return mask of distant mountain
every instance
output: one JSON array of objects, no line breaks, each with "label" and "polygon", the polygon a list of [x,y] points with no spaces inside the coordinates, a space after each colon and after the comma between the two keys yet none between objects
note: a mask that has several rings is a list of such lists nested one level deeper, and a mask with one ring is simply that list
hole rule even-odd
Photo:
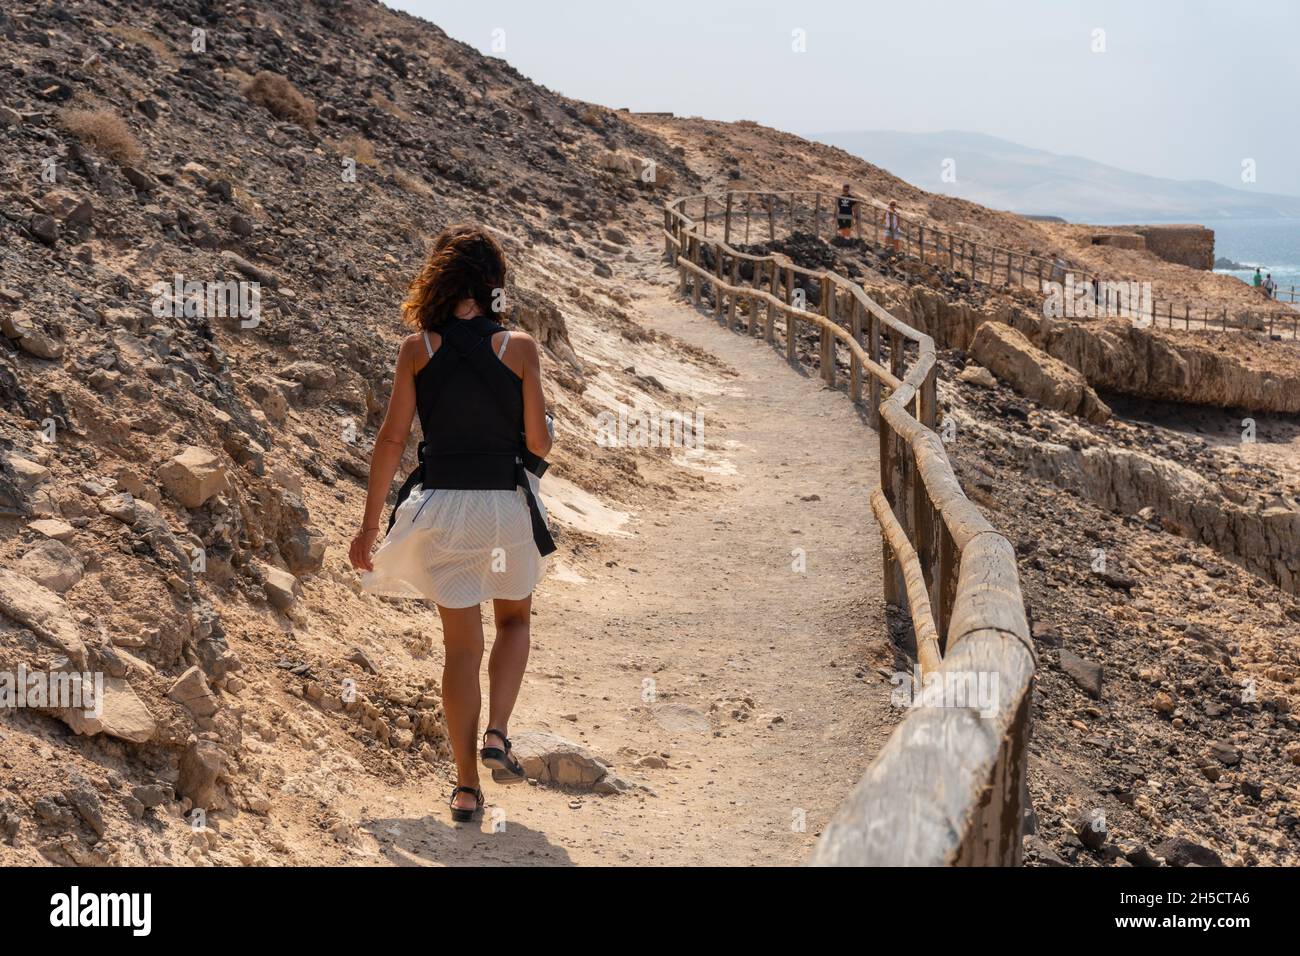
[{"label": "distant mountain", "polygon": [[[1206,181],[1180,181],[1134,173],[1083,158],[1034,149],[988,135],[961,131],[910,133],[890,131],[839,131],[815,134],[811,138],[846,150],[928,191],[944,193],[992,207],[1028,215],[1057,216],[1076,222],[1140,223],[1242,218],[1300,217],[1300,197],[1237,189]],[[955,183],[942,179],[946,159],[954,159]]]}]

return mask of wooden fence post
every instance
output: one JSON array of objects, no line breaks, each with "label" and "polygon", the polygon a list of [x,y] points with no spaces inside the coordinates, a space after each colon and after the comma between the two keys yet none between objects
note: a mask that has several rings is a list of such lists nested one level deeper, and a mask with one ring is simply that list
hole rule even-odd
[{"label": "wooden fence post", "polygon": [[[851,401],[855,403],[860,403],[862,395],[862,366],[855,351],[850,352],[850,374],[849,389]],[[862,306],[855,295],[850,294],[849,298],[851,305],[850,310],[851,333],[854,343],[860,346],[862,342]]]},{"label": "wooden fence post", "polygon": [[785,296],[787,307],[783,312],[786,322],[786,344],[787,360],[794,363],[797,359],[796,340],[798,325],[797,311],[792,307],[791,303],[794,297],[794,275],[792,266],[786,266],[785,271]]},{"label": "wooden fence post", "polygon": [[679,245],[677,253],[679,277],[679,294],[685,296],[687,289],[687,277],[688,271],[682,263],[683,258],[689,261],[689,234],[682,230],[678,229]]},{"label": "wooden fence post", "polygon": [[[702,281],[702,276],[698,273],[693,273],[693,303],[696,308],[699,308],[701,303]],[[692,253],[691,260],[694,265],[698,266],[700,259],[700,242],[698,236],[692,235]]]},{"label": "wooden fence post", "polygon": [[[823,379],[828,386],[834,387],[836,378],[835,361],[835,338],[829,328],[823,326],[821,332],[820,364]],[[824,273],[821,283],[821,295],[820,312],[829,322],[834,322],[836,309],[835,296],[835,288],[828,275]]]},{"label": "wooden fence post", "polygon": [[[871,311],[868,315],[869,331],[868,356],[877,365],[881,365],[881,323],[875,313]],[[880,424],[880,407],[882,395],[881,380],[873,373],[869,379],[870,411],[870,422],[879,432]]]},{"label": "wooden fence post", "polygon": [[730,246],[731,238],[730,234],[732,214],[733,194],[729,190],[726,194],[726,202],[724,218],[724,243]]},{"label": "wooden fence post", "polygon": [[[896,507],[892,498],[896,468],[893,458],[895,447],[892,428],[882,413],[878,419],[878,455],[880,466],[880,485],[891,507]],[[897,557],[890,547],[887,536],[881,529],[883,568],[883,596],[886,604],[901,608],[904,603],[899,579],[901,572]]]},{"label": "wooden fence post", "polygon": [[713,248],[715,258],[714,269],[713,293],[714,315],[721,322],[723,299],[722,280],[725,270],[723,248],[722,244],[716,244]]},{"label": "wooden fence post", "polygon": [[[728,294],[728,315],[727,324],[729,329],[734,329],[737,321],[737,293],[733,291]],[[740,261],[738,256],[733,255],[730,279],[730,285],[734,288],[738,286],[739,270]],[[751,308],[750,323],[753,321]]]}]

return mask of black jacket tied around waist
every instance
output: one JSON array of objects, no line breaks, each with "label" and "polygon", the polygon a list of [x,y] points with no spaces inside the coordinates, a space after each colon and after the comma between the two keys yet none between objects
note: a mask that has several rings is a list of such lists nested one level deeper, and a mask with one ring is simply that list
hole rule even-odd
[{"label": "black jacket tied around waist", "polygon": [[393,527],[397,510],[418,482],[425,489],[522,490],[529,508],[534,540],[542,556],[552,553],[556,548],[528,479],[528,472],[540,479],[548,464],[527,449],[524,436],[522,380],[491,351],[492,335],[505,330],[484,315],[465,320],[452,319],[431,330],[441,335],[441,345],[415,377],[417,409],[424,437],[419,447],[419,464],[402,485],[387,527]]}]

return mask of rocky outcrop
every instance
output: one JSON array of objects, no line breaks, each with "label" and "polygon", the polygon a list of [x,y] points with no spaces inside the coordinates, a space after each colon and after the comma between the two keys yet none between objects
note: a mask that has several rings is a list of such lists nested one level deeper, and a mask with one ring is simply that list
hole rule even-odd
[{"label": "rocky outcrop", "polygon": [[[1114,512],[1131,515],[1149,508],[1166,530],[1200,542],[1291,594],[1300,593],[1300,503],[1251,495],[1238,502],[1226,496],[1219,485],[1172,461],[1132,449],[1096,446],[1077,448],[1051,442],[1036,442],[1019,434],[998,430],[992,439],[1002,444],[1030,474],[1071,490],[1090,501]],[[984,426],[972,423],[971,427],[984,431]]]},{"label": "rocky outcrop", "polygon": [[989,322],[1013,326],[1037,348],[1076,370],[1092,389],[1154,400],[1288,414],[1300,413],[1300,363],[1291,371],[1278,371],[1279,362],[1253,361],[1265,351],[1295,347],[1261,340],[1233,332],[1227,349],[1217,341],[1132,325],[1126,321],[1081,321],[1043,318],[1009,301],[978,306],[969,302],[952,300],[941,292],[918,285],[902,290],[884,286],[869,290],[899,318],[934,338],[938,348],[970,349],[979,328]]},{"label": "rocky outcrop", "polygon": [[1190,337],[1175,337],[1120,321],[1096,325],[1044,320],[1035,341],[1043,350],[1079,371],[1092,387],[1147,399],[1290,414],[1300,413],[1300,363],[1289,373],[1253,367],[1249,356],[1254,349],[1287,347],[1273,343],[1266,345],[1236,334],[1231,349],[1220,350],[1216,344]]},{"label": "rocky outcrop", "polygon": [[1020,393],[1044,406],[1073,414],[1095,423],[1105,422],[1112,413],[1078,372],[1036,348],[1026,337],[1012,327],[994,322],[985,322],[976,331],[971,348],[972,355],[979,363]]}]

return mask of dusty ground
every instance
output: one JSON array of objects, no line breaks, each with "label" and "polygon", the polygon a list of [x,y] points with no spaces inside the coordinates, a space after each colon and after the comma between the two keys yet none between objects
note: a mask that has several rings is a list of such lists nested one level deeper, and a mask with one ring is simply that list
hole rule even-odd
[{"label": "dusty ground", "polygon": [[[644,323],[721,357],[728,368],[706,378],[677,369],[683,398],[704,408],[707,452],[673,452],[705,475],[705,484],[668,501],[649,498],[622,524],[605,522],[596,560],[556,566],[537,591],[533,654],[511,731],[548,730],[581,742],[615,763],[625,778],[648,789],[611,797],[585,796],[539,786],[504,788],[485,783],[490,804],[482,825],[451,825],[442,803],[447,786],[434,777],[396,788],[365,780],[337,805],[360,829],[355,845],[330,855],[330,862],[590,864],[793,864],[799,861],[894,724],[880,667],[891,668],[892,654],[881,642],[880,543],[871,526],[866,490],[878,466],[860,418],[842,394],[825,392],[819,380],[791,370],[772,348],[726,331],[666,294],[645,299],[637,310]],[[806,573],[792,571],[795,548],[806,553]],[[423,666],[436,675],[441,656],[436,646]]]}]

